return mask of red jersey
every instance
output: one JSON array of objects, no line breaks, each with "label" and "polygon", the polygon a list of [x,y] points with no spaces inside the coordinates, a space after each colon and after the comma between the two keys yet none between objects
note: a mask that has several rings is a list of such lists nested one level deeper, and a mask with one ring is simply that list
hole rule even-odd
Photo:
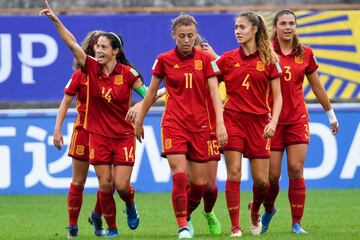
[{"label": "red jersey", "polygon": [[87,90],[87,75],[81,72],[80,68],[74,72],[71,77],[64,89],[64,93],[71,96],[75,96],[76,94],[76,107],[78,114],[78,115],[77,119],[75,123],[75,127],[79,126],[80,127],[84,125],[85,116],[86,108],[86,102],[87,96],[86,98]]},{"label": "red jersey", "polygon": [[239,49],[235,49],[225,53],[216,61],[222,74],[221,77],[225,84],[227,94],[227,98],[224,104],[224,108],[229,110],[248,113],[257,115],[261,115],[270,113],[271,109],[268,102],[270,87],[270,80],[280,77],[282,74],[281,68],[279,64],[269,64],[267,65],[262,62],[258,51],[248,56],[246,56],[241,46]]},{"label": "red jersey", "polygon": [[194,48],[192,53],[187,56],[183,56],[176,48],[159,55],[156,60],[152,69],[152,74],[164,79],[166,90],[165,110],[163,116],[161,127],[169,126],[174,128],[178,128],[193,132],[206,130],[210,128],[209,115],[208,88],[207,79],[211,77],[216,76],[220,73],[210,54]]},{"label": "red jersey", "polygon": [[273,42],[274,49],[277,53],[280,59],[280,63],[284,73],[281,79],[281,89],[283,100],[282,110],[279,119],[278,124],[291,124],[306,121],[308,121],[308,114],[304,98],[303,91],[303,83],[305,74],[310,74],[317,70],[318,66],[316,59],[311,49],[307,46],[303,46],[304,51],[303,56],[295,56],[293,51],[290,55],[284,55],[281,50],[278,41]]},{"label": "red jersey", "polygon": [[102,72],[102,65],[95,59],[87,55],[85,66],[83,71],[88,74],[89,78],[88,82],[87,107],[84,127],[90,132],[104,136],[114,138],[121,138],[125,135],[129,134],[133,134],[133,125],[125,120],[126,113],[129,109],[131,100],[132,88],[133,83],[139,78],[139,74],[134,69],[129,66],[117,63],[112,73],[108,76]]}]

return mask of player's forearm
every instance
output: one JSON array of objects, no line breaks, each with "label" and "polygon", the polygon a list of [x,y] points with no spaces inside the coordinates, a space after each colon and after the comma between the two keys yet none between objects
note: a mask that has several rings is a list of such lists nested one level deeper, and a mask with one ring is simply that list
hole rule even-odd
[{"label": "player's forearm", "polygon": [[271,82],[273,97],[272,116],[272,121],[275,121],[277,124],[281,111],[283,102],[280,84],[280,79],[278,78],[271,81]]},{"label": "player's forearm", "polygon": [[60,131],[61,129],[61,127],[65,118],[69,107],[71,102],[67,101],[65,95],[59,107],[58,113],[57,114],[56,123],[54,129],[56,131]]},{"label": "player's forearm", "polygon": [[157,90],[151,89],[149,88],[146,94],[144,100],[143,98],[143,103],[141,108],[137,122],[137,124],[142,125],[144,120],[145,116],[154,102],[156,101]]}]

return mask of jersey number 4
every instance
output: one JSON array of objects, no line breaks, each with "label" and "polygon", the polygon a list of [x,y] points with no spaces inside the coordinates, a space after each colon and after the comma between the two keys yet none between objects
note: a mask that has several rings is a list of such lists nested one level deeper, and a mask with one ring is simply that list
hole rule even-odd
[{"label": "jersey number 4", "polygon": [[249,81],[250,75],[251,74],[247,74],[245,78],[242,83],[242,86],[246,88],[248,91],[250,87],[251,86],[250,83],[250,79]]}]

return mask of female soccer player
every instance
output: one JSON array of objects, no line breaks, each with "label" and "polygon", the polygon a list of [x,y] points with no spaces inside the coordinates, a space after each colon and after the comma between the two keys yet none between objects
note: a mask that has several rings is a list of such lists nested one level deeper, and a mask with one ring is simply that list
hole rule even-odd
[{"label": "female soccer player", "polygon": [[[130,178],[135,158],[135,142],[133,125],[125,120],[131,98],[131,92],[134,88],[139,94],[144,95],[146,91],[139,73],[135,70],[127,59],[122,48],[123,44],[122,40],[117,34],[111,33],[105,33],[100,36],[98,40],[96,49],[98,60],[86,54],[81,48],[73,35],[62,23],[54,13],[50,7],[49,3],[45,0],[46,8],[39,12],[45,14],[53,22],[61,37],[71,50],[83,72],[89,76],[88,80],[87,107],[84,123],[85,129],[90,133],[89,140],[89,155],[90,163],[94,165],[99,182],[99,199],[102,212],[109,228],[107,237],[114,237],[118,236],[118,232],[116,222],[116,211],[115,202],[113,196],[113,184],[126,204],[127,221],[129,228],[136,229],[139,223],[139,218],[134,200],[135,189],[130,185]],[[112,179],[111,168],[113,164],[115,175]]]},{"label": "female soccer player", "polygon": [[[227,135],[223,120],[221,103],[216,76],[219,72],[210,55],[193,47],[197,34],[197,22],[192,16],[182,13],[172,21],[172,36],[176,43],[176,48],[159,55],[155,61],[152,71],[152,79],[135,127],[135,133],[139,142],[144,137],[143,126],[144,118],[156,96],[157,90],[162,80],[165,79],[166,95],[165,109],[161,125],[162,137],[162,155],[167,157],[172,173],[173,184],[172,195],[172,202],[179,229],[179,238],[191,238],[187,220],[187,212],[191,213],[199,204],[204,192],[206,180],[206,163],[212,158],[214,151],[210,135],[211,123],[208,116],[208,104],[213,104],[216,115],[216,133],[220,146],[227,142]],[[188,164],[190,174],[189,205],[186,189]],[[208,102],[207,93],[210,89],[212,102]]]},{"label": "female soccer player", "polygon": [[[83,127],[84,123],[86,108],[87,76],[81,72],[76,60],[74,64],[77,70],[74,72],[64,90],[64,96],[58,111],[53,140],[55,146],[60,150],[64,142],[61,130],[61,127],[69,107],[75,95],[76,95],[76,107],[78,114],[74,127],[73,133],[71,138],[70,147],[68,155],[72,158],[72,182],[69,189],[68,196],[68,204],[69,226],[68,237],[76,237],[78,232],[78,218],[82,204],[83,195],[83,191],[87,176],[89,167],[89,134]],[[95,57],[95,50],[97,41],[99,37],[103,32],[99,31],[91,31],[86,37],[82,45],[84,52],[90,56]],[[102,224],[101,216],[102,214],[98,198],[99,194],[98,192],[96,204],[90,219],[94,226],[96,236],[104,236],[105,234]]]},{"label": "female soccer player", "polygon": [[[272,48],[265,23],[262,17],[252,12],[245,12],[237,17],[235,23],[235,35],[240,47],[223,54],[216,62],[222,73],[221,77],[224,81],[227,93],[227,99],[224,105],[224,119],[226,128],[229,135],[229,141],[223,147],[227,170],[226,192],[226,199],[232,227],[230,236],[239,237],[243,234],[239,222],[240,192],[241,166],[242,155],[250,159],[251,172],[253,180],[253,201],[249,204],[251,219],[250,230],[253,235],[260,235],[261,225],[259,209],[268,190],[268,172],[270,153],[270,139],[274,134],[281,109],[282,101],[280,86],[281,69],[278,63],[278,59]],[[268,104],[268,97],[271,89],[274,100],[272,107],[273,113],[271,117],[271,108]]]},{"label": "female soccer player", "polygon": [[338,122],[326,93],[319,79],[317,71],[318,65],[315,56],[310,48],[301,44],[296,33],[296,16],[294,12],[290,10],[282,10],[276,14],[273,20],[273,32],[272,37],[274,48],[279,57],[284,74],[281,78],[281,89],[284,102],[281,114],[279,118],[278,127],[272,139],[271,150],[271,156],[269,172],[270,187],[269,191],[264,200],[265,212],[262,217],[262,232],[267,231],[272,217],[276,212],[274,203],[279,191],[279,180],[281,172],[281,163],[284,151],[286,148],[288,166],[289,186],[288,195],[291,208],[292,220],[292,233],[303,234],[307,232],[301,228],[301,219],[303,215],[305,202],[306,192],[305,182],[303,177],[304,165],[310,136],[309,129],[309,120],[304,98],[302,86],[305,74],[312,89],[328,116],[330,122],[332,134],[336,135],[338,131]]}]

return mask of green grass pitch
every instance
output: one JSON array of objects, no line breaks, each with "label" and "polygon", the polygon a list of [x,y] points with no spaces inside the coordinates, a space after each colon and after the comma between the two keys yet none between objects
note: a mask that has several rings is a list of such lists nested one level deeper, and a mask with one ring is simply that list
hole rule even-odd
[{"label": "green grass pitch", "polygon": [[[305,212],[302,224],[304,229],[308,231],[307,235],[298,236],[290,233],[290,225],[291,221],[289,205],[287,198],[287,191],[281,191],[276,204],[277,212],[270,226],[268,232],[258,237],[251,236],[249,230],[249,220],[247,205],[251,197],[251,192],[241,192],[241,213],[240,222],[244,231],[242,239],[327,239],[360,239],[360,189],[350,189],[346,190],[308,190]],[[66,239],[67,229],[67,195],[48,195],[16,196],[0,195],[0,239]],[[117,204],[117,220],[119,232],[119,239],[177,239],[177,228],[171,204],[171,193],[148,194],[142,193],[136,193],[136,201],[140,215],[140,224],[138,229],[134,231],[129,230],[126,224],[126,217],[124,204],[117,195],[115,195]],[[229,239],[230,229],[230,222],[226,206],[224,193],[220,193],[215,208],[215,212],[221,222],[223,230],[221,236],[212,236],[208,234],[207,226],[201,212],[203,206],[202,203],[193,214],[192,218],[195,230],[195,239]],[[85,194],[82,208],[79,218],[79,239],[100,239],[94,235],[92,227],[87,223],[87,218],[93,207],[95,199],[95,194]]]}]

